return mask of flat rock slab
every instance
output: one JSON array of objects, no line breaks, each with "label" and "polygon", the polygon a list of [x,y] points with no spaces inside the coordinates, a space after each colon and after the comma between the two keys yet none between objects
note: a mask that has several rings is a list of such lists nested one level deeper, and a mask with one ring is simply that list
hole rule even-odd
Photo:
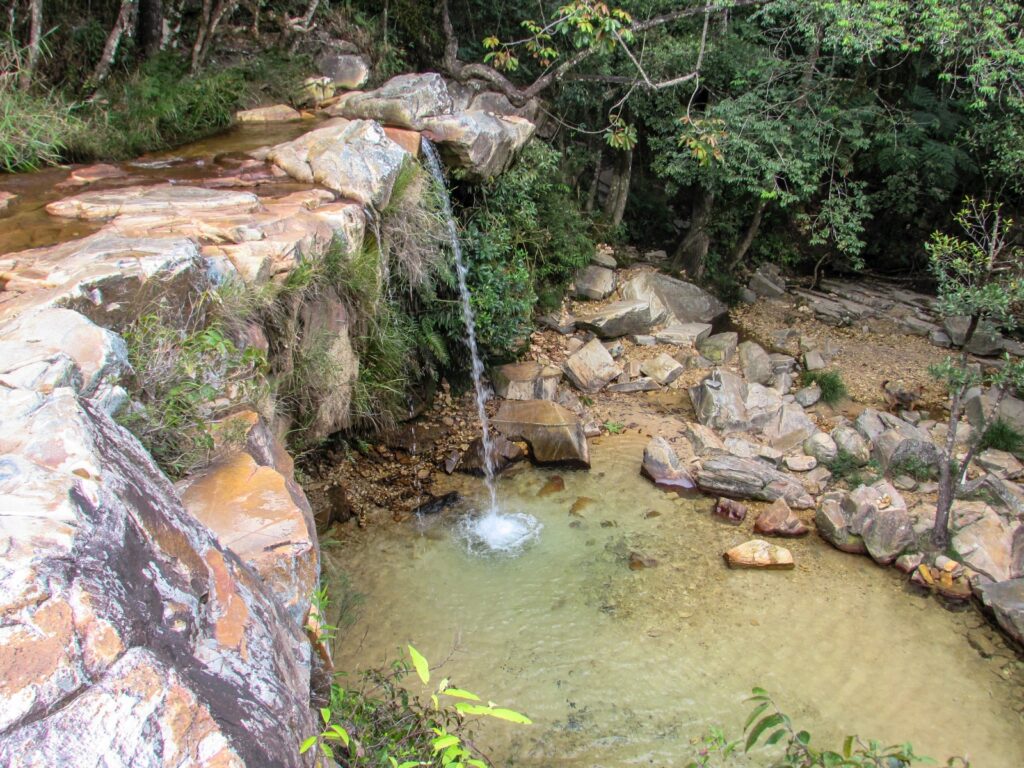
[{"label": "flat rock slab", "polygon": [[624,299],[637,299],[652,303],[656,299],[664,306],[674,322],[681,324],[690,323],[711,323],[728,313],[728,308],[719,300],[696,285],[656,272],[643,272],[631,279],[623,286],[622,295]]},{"label": "flat rock slab", "polygon": [[755,539],[739,545],[725,552],[723,557],[730,568],[752,568],[786,570],[794,568],[794,562],[791,552],[787,549],[760,539]]},{"label": "flat rock slab", "polygon": [[756,459],[745,459],[727,455],[717,455],[703,460],[695,475],[698,486],[702,491],[739,498],[748,498],[771,502],[783,497],[790,507],[801,509],[813,508],[815,502],[796,478],[785,474]]},{"label": "flat rock slab", "polygon": [[191,212],[232,211],[252,212],[260,207],[260,200],[254,193],[221,189],[217,190],[200,187],[172,185],[157,185],[144,187],[138,186],[110,190],[87,192],[50,203],[46,207],[47,212],[55,216],[90,220],[110,218],[115,216],[161,214],[186,214]]},{"label": "flat rock slab", "polygon": [[656,337],[657,343],[669,344],[679,346],[687,346],[696,347],[711,333],[712,325],[705,323],[674,323],[657,332]]},{"label": "flat rock slab", "polygon": [[607,386],[606,391],[616,393],[633,393],[659,390],[661,388],[657,381],[649,377],[641,377],[634,380],[625,382],[618,382]]},{"label": "flat rock slab", "polygon": [[301,113],[289,106],[284,104],[256,108],[237,112],[235,117],[238,122],[249,123],[280,122],[291,122],[303,119]]},{"label": "flat rock slab", "polygon": [[563,365],[565,373],[572,383],[583,392],[595,393],[622,374],[622,369],[616,363],[608,351],[600,341],[596,339],[592,340],[572,354]]},{"label": "flat rock slab", "polygon": [[660,305],[654,306],[650,302],[639,300],[626,300],[614,302],[595,310],[577,316],[577,327],[592,331],[602,338],[616,338],[632,334],[642,334],[658,323],[664,316],[664,309]]},{"label": "flat rock slab", "polygon": [[491,377],[495,392],[500,397],[510,400],[554,400],[557,392],[557,386],[562,377],[561,369],[532,361],[528,361],[500,366],[491,371]]},{"label": "flat rock slab", "polygon": [[653,379],[662,386],[666,386],[680,377],[685,369],[676,359],[665,353],[661,353],[655,358],[643,361],[641,365],[641,371],[647,376]]},{"label": "flat rock slab", "polygon": [[532,459],[539,464],[561,464],[583,468],[590,468],[589,448],[583,426],[578,418],[569,410],[551,401],[534,400],[530,401],[507,401],[503,402],[492,422],[495,429],[510,440],[523,440],[529,445]]}]

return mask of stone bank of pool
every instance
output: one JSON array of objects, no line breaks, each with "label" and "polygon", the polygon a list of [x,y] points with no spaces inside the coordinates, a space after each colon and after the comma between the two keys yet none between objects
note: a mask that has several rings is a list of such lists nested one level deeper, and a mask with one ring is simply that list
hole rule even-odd
[{"label": "stone bank of pool", "polygon": [[[1015,657],[1008,648],[985,660],[966,642],[965,633],[981,621],[975,612],[948,613],[931,599],[907,593],[900,575],[865,558],[842,554],[814,537],[786,542],[798,564],[794,571],[729,571],[720,553],[752,536],[749,523],[737,528],[710,517],[711,500],[684,500],[656,489],[638,474],[645,439],[622,435],[593,441],[591,472],[558,472],[527,467],[499,480],[498,492],[504,511],[531,514],[544,526],[539,536],[516,557],[482,556],[470,552],[457,534],[458,515],[360,531],[326,554],[327,577],[343,569],[353,589],[365,595],[356,623],[337,639],[337,668],[350,671],[393,660],[410,641],[436,663],[458,647],[441,672],[456,684],[530,715],[532,727],[482,722],[477,731],[498,766],[680,766],[693,754],[692,740],[717,723],[737,735],[750,708],[744,701],[753,686],[765,687],[818,745],[838,746],[850,732],[892,743],[910,740],[918,752],[944,760],[952,754],[967,754],[974,768],[1024,767],[1024,701]],[[484,504],[487,494],[480,480],[452,477],[451,486]],[[554,473],[563,477],[565,489],[542,497],[537,494]],[[632,552],[657,561],[655,566],[631,571],[628,560]],[[765,764],[761,753],[748,764]]]}]

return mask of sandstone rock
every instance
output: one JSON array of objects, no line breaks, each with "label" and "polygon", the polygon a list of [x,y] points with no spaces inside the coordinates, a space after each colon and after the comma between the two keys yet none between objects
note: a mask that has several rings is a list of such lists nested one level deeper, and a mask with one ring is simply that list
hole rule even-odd
[{"label": "sandstone rock", "polygon": [[647,302],[634,300],[613,302],[603,307],[582,314],[577,317],[577,327],[592,331],[602,338],[615,338],[644,332],[659,322],[663,316],[663,310]]},{"label": "sandstone rock", "polygon": [[821,353],[817,350],[810,350],[804,354],[804,366],[805,370],[810,371],[822,370],[827,366]]},{"label": "sandstone rock", "polygon": [[374,120],[382,124],[418,130],[424,129],[427,117],[453,114],[453,103],[443,78],[435,73],[398,75],[376,90],[352,95],[329,113],[352,119]]},{"label": "sandstone rock", "polygon": [[784,406],[783,400],[779,393],[774,390],[755,383],[749,383],[747,387],[747,392],[744,404],[750,426],[754,429],[761,429],[775,420]]},{"label": "sandstone rock", "polygon": [[771,446],[783,451],[788,451],[800,445],[818,430],[817,425],[807,417],[802,408],[794,403],[786,403],[782,407],[778,415],[763,428],[762,433],[764,437]]},{"label": "sandstone rock", "polygon": [[739,502],[725,497],[721,497],[717,500],[712,513],[726,521],[735,525],[739,524],[745,519],[747,512],[746,506]]},{"label": "sandstone rock", "polygon": [[1017,526],[1008,523],[984,502],[971,502],[959,501],[954,504],[952,514],[954,533],[951,540],[951,546],[964,564],[983,575],[986,579],[999,582],[1010,578],[1014,531]]},{"label": "sandstone rock", "polygon": [[841,492],[829,492],[819,502],[815,516],[815,523],[819,533],[824,539],[837,548],[843,551],[855,554],[866,554],[867,550],[862,538],[852,530],[852,518],[842,503],[848,494]]},{"label": "sandstone rock", "polygon": [[812,508],[815,504],[801,484],[794,478],[779,471],[756,459],[743,459],[728,455],[717,455],[704,460],[694,475],[698,486],[702,491],[742,498],[750,498],[765,501],[772,501],[783,497],[792,508]]},{"label": "sandstone rock", "polygon": [[236,112],[235,118],[238,122],[247,123],[282,122],[298,121],[302,119],[302,115],[296,110],[285,104],[275,105]]},{"label": "sandstone rock", "polygon": [[830,463],[838,456],[838,447],[832,438],[828,435],[822,432],[818,432],[805,440],[803,444],[804,453],[815,458],[820,463]]},{"label": "sandstone rock", "polygon": [[574,287],[575,295],[580,298],[595,300],[604,299],[614,291],[616,282],[616,276],[613,270],[598,266],[588,265],[576,277]]},{"label": "sandstone rock", "polygon": [[[976,463],[987,471],[1007,479],[1012,480],[1017,478],[1024,474],[1024,466],[1013,454],[994,449],[987,449],[976,456]],[[0,350],[0,360],[4,355]]]},{"label": "sandstone rock", "polygon": [[319,554],[312,511],[300,488],[270,466],[260,466],[247,452],[237,451],[183,482],[179,488],[184,507],[211,531],[223,547],[233,552],[261,577],[267,589],[289,613],[296,626],[304,626],[310,599],[319,579]]},{"label": "sandstone rock", "polygon": [[793,569],[794,565],[793,557],[789,550],[759,539],[755,539],[736,546],[724,553],[724,557],[729,568]]},{"label": "sandstone rock", "polygon": [[194,186],[162,184],[154,186],[132,187],[87,192],[50,203],[46,207],[46,211],[54,216],[92,220],[126,215],[179,214],[187,215],[194,212],[227,211],[252,212],[260,205],[259,199],[254,193],[222,189],[215,190]]},{"label": "sandstone rock", "polygon": [[[981,324],[975,331],[967,348],[969,352],[981,356],[990,356],[999,353],[1003,347],[1003,341],[997,330],[989,324]],[[955,346],[963,346],[970,323],[970,318],[963,316],[944,318],[943,323],[943,328]]]},{"label": "sandstone rock", "polygon": [[668,354],[662,353],[655,358],[643,361],[641,365],[642,372],[653,379],[662,386],[666,386],[681,376],[684,371],[684,367]]},{"label": "sandstone rock", "polygon": [[320,55],[316,60],[315,64],[320,73],[329,78],[337,87],[349,90],[357,89],[363,86],[369,77],[370,69],[367,60],[361,55],[331,51]]},{"label": "sandstone rock", "polygon": [[666,308],[669,315],[678,323],[712,323],[727,313],[728,308],[717,299],[695,285],[655,272],[646,271],[635,276],[624,285],[621,292],[623,299],[637,299],[653,304],[655,299]]},{"label": "sandstone rock", "polygon": [[818,402],[821,397],[821,391],[819,386],[815,383],[808,387],[804,387],[795,393],[795,401],[801,406],[805,408],[809,408]]},{"label": "sandstone rock", "polygon": [[868,552],[875,561],[884,564],[891,564],[914,540],[912,522],[904,500],[893,486],[883,480],[871,486],[860,486],[852,491],[841,501],[843,510],[850,523],[850,531],[861,537]]},{"label": "sandstone rock", "polygon": [[725,452],[724,443],[714,430],[697,423],[688,422],[684,429],[685,436],[690,443],[695,454],[699,456],[707,456]]},{"label": "sandstone rock", "polygon": [[311,649],[301,629],[277,603],[256,576],[183,509],[173,489],[132,435],[66,387],[47,395],[0,387],[0,453],[5,457],[0,483],[0,508],[17,513],[0,515],[0,539],[5,541],[0,587],[6,605],[0,647],[0,764],[9,765],[276,765],[296,768],[303,764],[293,745],[315,729],[309,708]]},{"label": "sandstone rock", "polygon": [[978,591],[983,604],[993,612],[999,625],[1019,644],[1024,645],[1024,577],[1001,582],[981,585]]},{"label": "sandstone rock", "polygon": [[589,449],[581,423],[572,413],[554,402],[542,400],[528,401],[504,401],[493,420],[494,428],[510,440],[524,440],[529,446],[533,460],[541,464],[562,464],[590,468]]},{"label": "sandstone rock", "polygon": [[583,392],[592,393],[597,392],[622,373],[622,369],[616,364],[604,346],[597,339],[593,339],[568,358],[564,364],[563,370],[572,383]]},{"label": "sandstone rock", "polygon": [[734,332],[726,332],[709,336],[700,342],[697,347],[701,355],[715,363],[724,364],[730,361],[736,352],[738,339],[738,334]]},{"label": "sandstone rock", "polygon": [[595,250],[591,259],[591,263],[602,267],[614,270],[619,266],[608,245],[603,247],[599,245]]},{"label": "sandstone rock", "polygon": [[491,377],[495,392],[500,397],[511,400],[554,400],[557,392],[557,386],[562,377],[562,371],[554,366],[544,365],[534,361],[503,365],[492,370]]},{"label": "sandstone rock", "polygon": [[671,490],[688,489],[695,488],[695,483],[686,468],[682,466],[674,449],[663,437],[654,437],[648,443],[644,451],[641,475],[649,479],[660,488]]},{"label": "sandstone rock", "polygon": [[865,466],[870,459],[870,451],[867,443],[858,431],[851,426],[841,425],[832,430],[830,434],[838,450],[843,452],[852,458],[858,466]]},{"label": "sandstone rock", "polygon": [[605,390],[609,392],[620,393],[631,393],[653,391],[657,390],[661,388],[657,381],[648,377],[642,377],[631,381],[621,382],[609,385]]},{"label": "sandstone rock", "polygon": [[818,462],[813,456],[801,455],[790,455],[785,457],[784,463],[787,469],[796,472],[808,472],[816,468]]},{"label": "sandstone rock", "polygon": [[747,386],[739,376],[726,372],[717,371],[704,379],[698,386],[690,388],[689,395],[699,423],[723,433],[748,430],[751,426],[746,409]]},{"label": "sandstone rock", "polygon": [[658,343],[680,346],[696,346],[711,334],[712,326],[706,323],[672,323],[657,333],[655,337]]},{"label": "sandstone rock", "polygon": [[738,346],[739,359],[743,374],[747,381],[759,384],[768,384],[773,375],[772,362],[766,351],[757,343],[750,341],[745,341]]},{"label": "sandstone rock", "polygon": [[779,298],[785,295],[786,291],[786,286],[784,281],[776,270],[764,266],[755,271],[748,284],[748,288],[758,296],[772,298]]},{"label": "sandstone rock", "polygon": [[938,450],[926,433],[907,425],[908,429],[888,429],[876,438],[874,442],[873,454],[883,469],[909,461],[921,466],[937,466],[939,459]]},{"label": "sandstone rock", "polygon": [[758,516],[755,522],[755,531],[760,534],[787,537],[799,537],[807,534],[809,529],[790,508],[783,499],[779,498]]},{"label": "sandstone rock", "polygon": [[[525,453],[519,445],[508,440],[500,434],[493,434],[491,438],[491,465],[495,474],[500,474],[511,464],[525,458]],[[459,460],[453,467],[451,471],[457,469],[461,472],[477,476],[483,476],[485,472],[484,454],[482,437],[477,437],[469,444],[469,448],[459,456]]]},{"label": "sandstone rock", "polygon": [[535,130],[535,124],[522,117],[496,115],[481,111],[465,111],[455,115],[424,118],[419,122],[424,134],[438,145],[446,161],[463,169],[470,180],[482,181],[495,177],[507,169],[518,152],[532,136]]}]

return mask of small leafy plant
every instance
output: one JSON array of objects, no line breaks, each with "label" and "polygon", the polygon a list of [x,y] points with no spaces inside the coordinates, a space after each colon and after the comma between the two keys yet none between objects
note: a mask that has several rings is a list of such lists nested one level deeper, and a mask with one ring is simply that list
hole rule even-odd
[{"label": "small leafy plant", "polygon": [[979,447],[980,451],[994,449],[1016,454],[1024,453],[1024,435],[1004,419],[998,418],[990,423],[983,433]]},{"label": "small leafy plant", "polygon": [[604,422],[603,426],[609,433],[613,434],[617,434],[621,433],[625,429],[625,425],[619,422],[609,420]]},{"label": "small leafy plant", "polygon": [[880,468],[877,462],[873,459],[862,465],[854,455],[840,448],[835,458],[830,462],[824,464],[836,481],[844,481],[852,488],[864,484],[869,484],[877,480],[880,475]]},{"label": "small leafy plant", "polygon": [[428,661],[416,648],[408,645],[408,657],[393,664],[390,671],[375,670],[365,673],[363,687],[350,690],[338,685],[333,685],[330,705],[319,710],[323,725],[320,732],[305,739],[300,746],[301,755],[315,749],[317,768],[330,768],[337,759],[347,766],[380,766],[384,768],[412,768],[416,766],[436,766],[450,768],[488,768],[490,762],[467,737],[468,718],[483,716],[526,725],[532,721],[520,712],[498,706],[492,702],[484,703],[479,695],[452,685],[450,679],[444,677],[430,694],[428,705],[412,695],[401,683],[413,670],[424,686],[431,682],[431,670]]},{"label": "small leafy plant", "polygon": [[935,465],[927,463],[915,456],[907,456],[897,462],[893,462],[889,467],[889,472],[890,476],[894,477],[902,475],[906,475],[918,481],[925,481],[934,479],[937,475],[938,469]]},{"label": "small leafy plant", "polygon": [[803,386],[809,386],[816,383],[821,391],[821,400],[827,404],[834,405],[843,399],[847,394],[847,388],[839,372],[833,371],[819,370],[821,371],[804,371],[801,376],[801,382]]}]

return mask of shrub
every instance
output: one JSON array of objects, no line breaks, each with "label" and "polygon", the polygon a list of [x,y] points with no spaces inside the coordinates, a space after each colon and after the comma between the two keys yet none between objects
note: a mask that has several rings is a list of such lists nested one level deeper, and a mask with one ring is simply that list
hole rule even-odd
[{"label": "shrub", "polygon": [[804,371],[801,376],[801,382],[803,386],[809,386],[816,383],[821,391],[821,400],[827,404],[834,405],[847,396],[847,390],[840,373],[836,371],[821,371]]},{"label": "shrub", "polygon": [[1024,452],[1024,435],[1005,420],[998,418],[991,422],[982,435],[979,450],[994,449],[1016,454]]},{"label": "shrub", "polygon": [[873,460],[862,466],[853,455],[843,449],[839,449],[836,458],[830,462],[824,463],[836,481],[845,481],[849,487],[853,488],[863,484],[870,484],[879,479],[879,464]]},{"label": "shrub", "polygon": [[902,475],[908,476],[918,481],[925,481],[933,479],[937,476],[938,468],[934,465],[925,463],[920,459],[914,456],[907,456],[902,459],[891,464],[888,468],[889,476],[896,477]]}]

